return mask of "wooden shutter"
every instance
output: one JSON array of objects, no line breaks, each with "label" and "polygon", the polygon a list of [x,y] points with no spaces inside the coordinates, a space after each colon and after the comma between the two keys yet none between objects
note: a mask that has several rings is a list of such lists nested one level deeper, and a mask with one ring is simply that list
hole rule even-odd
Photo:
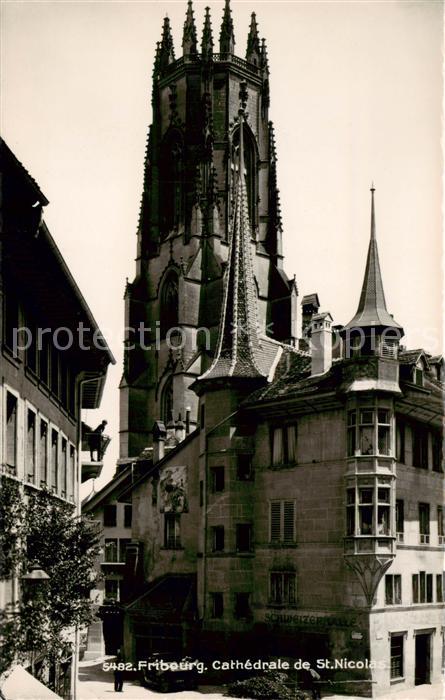
[{"label": "wooden shutter", "polygon": [[270,542],[279,542],[281,538],[281,501],[275,501],[270,503]]},{"label": "wooden shutter", "polygon": [[295,501],[283,501],[283,542],[294,542],[295,538]]}]

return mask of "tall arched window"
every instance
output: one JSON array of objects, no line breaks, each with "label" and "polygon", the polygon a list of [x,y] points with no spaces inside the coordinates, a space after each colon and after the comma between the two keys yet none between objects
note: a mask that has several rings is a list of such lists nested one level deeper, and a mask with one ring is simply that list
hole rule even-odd
[{"label": "tall arched window", "polygon": [[[244,171],[246,182],[250,222],[253,229],[257,227],[257,203],[256,150],[253,136],[250,130],[245,125],[243,134],[244,146]],[[236,182],[239,164],[239,151],[240,133],[238,128],[233,135],[232,144],[231,170],[232,182],[232,193]]]},{"label": "tall arched window", "polygon": [[173,380],[171,376],[167,379],[162,391],[161,398],[161,419],[166,426],[172,418],[173,414]]},{"label": "tall arched window", "polygon": [[176,272],[171,271],[167,276],[162,285],[160,299],[160,328],[162,337],[165,337],[166,333],[172,328],[178,326],[179,310],[178,276]]},{"label": "tall arched window", "polygon": [[177,229],[184,218],[184,162],[183,143],[181,134],[177,131],[173,131],[167,136],[161,149],[160,172],[160,223],[161,237],[165,238],[172,230]]}]

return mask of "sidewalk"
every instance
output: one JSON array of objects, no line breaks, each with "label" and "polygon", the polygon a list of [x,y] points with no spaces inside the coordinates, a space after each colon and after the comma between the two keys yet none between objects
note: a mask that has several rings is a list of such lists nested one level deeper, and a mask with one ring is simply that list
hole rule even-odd
[{"label": "sidewalk", "polygon": [[[150,700],[154,698],[169,700],[229,700],[224,694],[224,689],[204,687],[199,691],[184,691],[169,693],[159,693],[142,686],[136,679],[126,680],[123,687],[123,692],[118,695],[114,690],[114,677],[112,671],[103,671],[103,662],[115,657],[106,657],[90,661],[84,661],[79,663],[79,675],[77,700],[113,700],[113,694],[116,700]],[[443,700],[445,696],[443,684],[417,686],[408,690],[397,691],[384,696],[380,696],[378,700]],[[364,700],[358,696],[331,694],[323,691],[322,698],[328,700]]]},{"label": "sidewalk", "polygon": [[222,691],[217,693],[217,689],[206,688],[201,691],[184,691],[169,693],[159,693],[140,685],[137,679],[125,680],[122,693],[117,694],[114,690],[114,676],[112,671],[103,671],[103,662],[115,657],[107,657],[90,661],[84,661],[79,663],[79,675],[77,700],[113,700],[113,694],[116,700],[150,700],[154,698],[169,700],[220,700],[227,700]]}]

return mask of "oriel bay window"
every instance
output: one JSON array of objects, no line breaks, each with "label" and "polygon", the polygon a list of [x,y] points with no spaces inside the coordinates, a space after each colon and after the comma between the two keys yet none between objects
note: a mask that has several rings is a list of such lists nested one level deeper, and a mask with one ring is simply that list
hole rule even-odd
[{"label": "oriel bay window", "polygon": [[346,536],[391,536],[391,486],[389,482],[385,482],[381,479],[364,479],[346,490]]},{"label": "oriel bay window", "polygon": [[391,454],[392,434],[392,415],[390,410],[386,408],[365,407],[348,411],[347,418],[347,455],[351,457],[357,455],[367,456],[374,455],[383,455],[388,456]]}]

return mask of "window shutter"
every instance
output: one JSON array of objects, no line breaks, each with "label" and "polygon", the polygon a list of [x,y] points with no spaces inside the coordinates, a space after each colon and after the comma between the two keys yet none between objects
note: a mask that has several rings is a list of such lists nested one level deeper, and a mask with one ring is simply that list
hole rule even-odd
[{"label": "window shutter", "polygon": [[283,542],[293,542],[295,539],[295,501],[283,501],[284,508],[283,527]]},{"label": "window shutter", "polygon": [[271,542],[280,542],[281,526],[281,501],[270,502],[270,538]]}]

